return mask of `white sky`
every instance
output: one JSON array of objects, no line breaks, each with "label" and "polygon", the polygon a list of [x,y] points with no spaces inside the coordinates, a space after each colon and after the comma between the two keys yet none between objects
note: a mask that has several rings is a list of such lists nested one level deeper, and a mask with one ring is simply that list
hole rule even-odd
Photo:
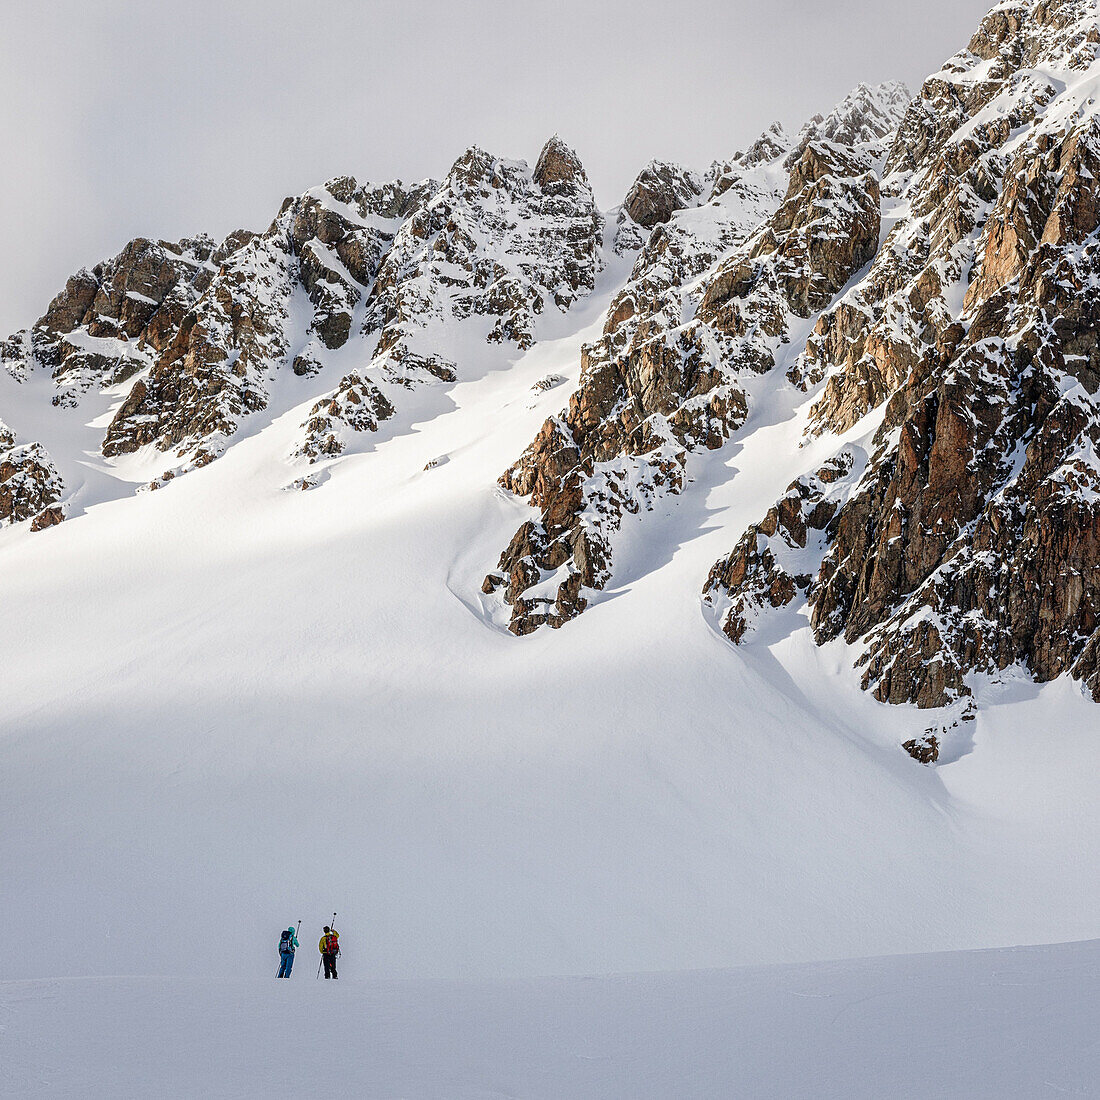
[{"label": "white sky", "polygon": [[343,172],[365,179],[440,177],[469,144],[533,162],[543,141],[555,130],[578,151],[604,208],[616,204],[639,168],[655,155],[701,168],[747,144],[774,118],[792,126],[839,100],[859,80],[904,79],[912,88],[966,42],[988,5],[987,0],[582,0],[431,2],[373,0],[0,0],[0,127],[4,164],[0,187],[4,256],[0,269],[0,333],[34,321],[71,271],[114,254],[133,236],[176,237],[204,230],[217,237],[236,227],[266,228],[283,198]]}]

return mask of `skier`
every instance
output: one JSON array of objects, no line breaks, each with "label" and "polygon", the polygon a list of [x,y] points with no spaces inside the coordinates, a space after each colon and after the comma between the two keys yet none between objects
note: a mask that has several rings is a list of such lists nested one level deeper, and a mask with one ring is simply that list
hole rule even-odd
[{"label": "skier", "polygon": [[340,951],[338,933],[326,925],[323,930],[323,934],[319,942],[319,947],[324,965],[324,973],[325,979],[337,979],[336,958]]},{"label": "skier", "polygon": [[277,977],[290,979],[293,965],[295,949],[300,945],[297,939],[295,927],[292,925],[282,932],[279,945],[279,949],[281,957],[281,965]]}]

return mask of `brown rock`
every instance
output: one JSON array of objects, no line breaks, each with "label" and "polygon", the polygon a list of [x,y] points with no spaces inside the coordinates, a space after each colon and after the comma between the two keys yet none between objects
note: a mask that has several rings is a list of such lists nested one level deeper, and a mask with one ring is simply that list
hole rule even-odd
[{"label": "brown rock", "polygon": [[938,760],[940,753],[939,740],[929,731],[920,737],[904,742],[902,746],[909,755],[922,764],[932,764]]},{"label": "brown rock", "polygon": [[555,134],[544,146],[538,159],[533,175],[535,183],[544,190],[553,185],[578,181],[588,182],[583,168],[576,154]]},{"label": "brown rock", "polygon": [[623,202],[623,209],[635,223],[647,229],[668,221],[676,211],[692,205],[702,193],[702,181],[693,173],[678,166],[654,160],[640,172]]},{"label": "brown rock", "polygon": [[53,506],[45,509],[34,518],[31,524],[31,531],[36,532],[61,523],[64,519],[64,513],[61,507]]}]

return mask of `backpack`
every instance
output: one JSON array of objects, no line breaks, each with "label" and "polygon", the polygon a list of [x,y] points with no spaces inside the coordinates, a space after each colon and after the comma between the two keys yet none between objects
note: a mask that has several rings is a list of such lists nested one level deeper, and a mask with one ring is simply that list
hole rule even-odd
[{"label": "backpack", "polygon": [[281,953],[293,953],[293,947],[292,942],[290,939],[290,934],[288,930],[282,931],[279,947]]},{"label": "backpack", "polygon": [[335,954],[339,951],[338,934],[334,932],[325,937],[325,954]]}]

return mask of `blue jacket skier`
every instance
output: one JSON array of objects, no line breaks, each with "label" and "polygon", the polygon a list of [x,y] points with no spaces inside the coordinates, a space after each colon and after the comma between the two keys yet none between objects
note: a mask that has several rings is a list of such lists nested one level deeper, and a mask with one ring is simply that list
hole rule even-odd
[{"label": "blue jacket skier", "polygon": [[293,965],[295,949],[300,945],[295,933],[295,928],[293,925],[281,933],[279,948],[281,959],[281,965],[277,977],[282,978],[290,978]]}]

